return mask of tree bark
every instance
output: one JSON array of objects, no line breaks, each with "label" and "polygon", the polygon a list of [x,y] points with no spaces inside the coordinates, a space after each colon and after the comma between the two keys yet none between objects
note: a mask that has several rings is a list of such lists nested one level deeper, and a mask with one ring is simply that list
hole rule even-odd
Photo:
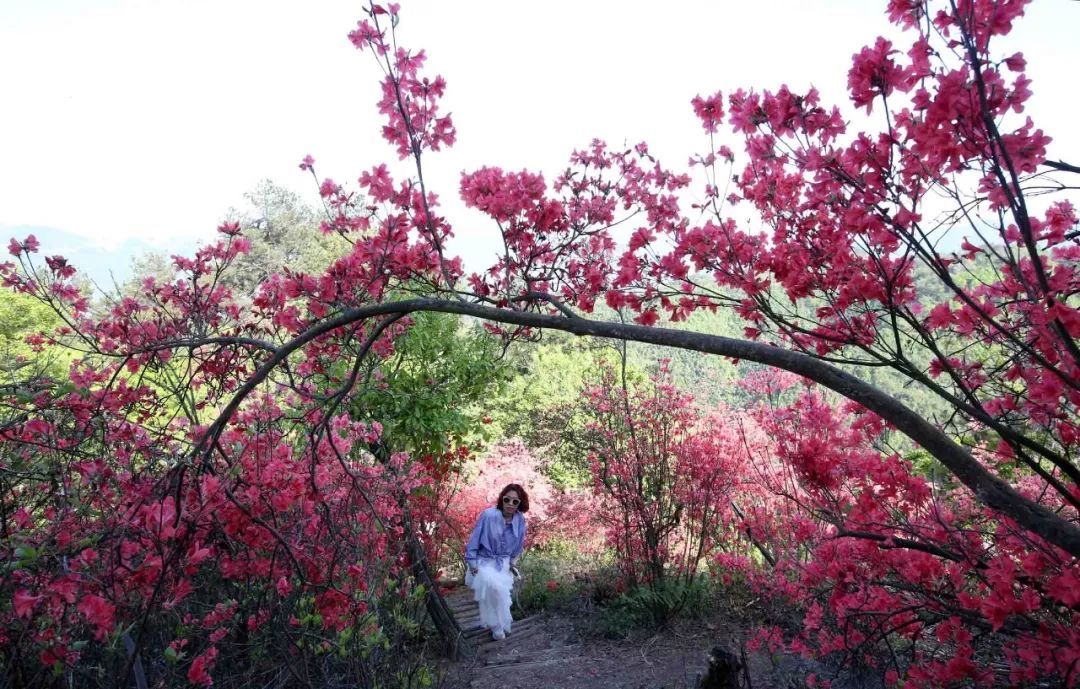
[{"label": "tree bark", "polygon": [[411,519],[405,513],[403,523],[407,540],[406,546],[411,565],[411,572],[415,583],[424,587],[426,609],[435,627],[446,643],[446,653],[453,660],[459,659],[467,650],[462,630],[449,607],[439,592],[427,564],[426,555],[413,527]]},{"label": "tree bark", "polygon": [[748,360],[792,372],[823,385],[872,411],[931,454],[973,492],[979,501],[1075,557],[1080,557],[1080,527],[1049,509],[1021,495],[1009,484],[983,467],[970,452],[895,398],[852,375],[813,357],[773,345],[693,332],[544,314],[442,299],[420,298],[352,308],[314,326],[279,348],[240,389],[212,427],[223,428],[243,398],[248,394],[293,352],[315,339],[339,328],[375,316],[429,311],[471,316],[489,321],[536,328],[559,330],[581,336],[593,336],[647,343]]}]

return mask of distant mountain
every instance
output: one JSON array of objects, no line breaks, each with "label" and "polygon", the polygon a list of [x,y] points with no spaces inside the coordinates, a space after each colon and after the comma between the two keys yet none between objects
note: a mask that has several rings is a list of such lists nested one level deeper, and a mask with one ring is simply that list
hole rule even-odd
[{"label": "distant mountain", "polygon": [[0,225],[0,244],[5,247],[11,237],[20,240],[31,234],[38,238],[40,262],[43,266],[45,256],[62,255],[82,274],[86,276],[102,289],[110,289],[114,282],[121,284],[131,276],[133,259],[144,254],[154,252],[168,255],[180,253],[191,254],[197,246],[193,241],[174,241],[163,247],[138,239],[129,239],[115,248],[105,248],[92,239],[55,228],[25,225]]}]

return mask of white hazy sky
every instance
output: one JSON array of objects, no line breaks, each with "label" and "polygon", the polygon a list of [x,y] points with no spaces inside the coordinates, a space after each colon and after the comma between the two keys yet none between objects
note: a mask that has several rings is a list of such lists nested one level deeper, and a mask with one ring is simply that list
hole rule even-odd
[{"label": "white hazy sky", "polygon": [[[344,37],[361,15],[360,0],[0,0],[0,225],[48,226],[89,237],[107,248],[132,237],[159,244],[209,237],[224,211],[265,176],[313,197],[314,185],[296,167],[307,152],[316,158],[321,174],[348,182],[375,163],[397,158],[381,138],[376,108],[378,73],[369,56],[358,53]],[[457,249],[469,259],[486,252],[493,230],[457,202],[457,172],[486,164],[546,171],[549,181],[573,149],[598,136],[614,143],[645,141],[670,165],[677,166],[706,144],[688,103],[693,95],[744,86],[773,88],[785,82],[798,90],[815,83],[828,101],[842,100],[851,54],[888,30],[881,0],[666,0],[662,2],[559,0],[531,3],[502,0],[404,0],[400,38],[406,46],[428,49],[430,67],[450,82],[445,107],[453,113],[460,137],[454,150],[428,158],[428,174],[459,234]],[[1029,112],[1054,140],[1050,156],[1080,162],[1075,74],[1080,64],[1080,1],[1036,0],[1009,41],[1027,54],[1034,93]]]}]

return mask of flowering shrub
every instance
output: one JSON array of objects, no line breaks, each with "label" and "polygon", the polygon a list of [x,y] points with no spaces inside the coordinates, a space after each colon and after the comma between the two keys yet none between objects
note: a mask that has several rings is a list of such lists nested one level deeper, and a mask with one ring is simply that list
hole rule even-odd
[{"label": "flowering shrub", "polygon": [[[881,420],[850,407],[837,408],[812,389],[802,388],[790,404],[762,407],[757,418],[771,441],[772,465],[758,461],[758,476],[779,502],[757,503],[747,514],[748,531],[771,553],[772,566],[752,567],[741,561],[758,589],[797,604],[803,611],[802,628],[787,640],[791,650],[813,657],[835,656],[879,666],[890,682],[904,677],[910,687],[950,686],[957,682],[1027,684],[1056,680],[1075,686],[1080,643],[1076,630],[1080,584],[1072,559],[978,504],[957,484],[918,474],[901,455],[874,447],[887,438]],[[775,649],[784,644],[782,629],[770,628],[757,639]],[[1020,483],[1037,499],[1035,480]],[[994,655],[1005,659],[997,669],[987,661]],[[1061,509],[1044,493],[1046,504]]]},{"label": "flowering shrub", "polygon": [[[452,231],[423,180],[422,157],[455,143],[454,123],[439,110],[446,82],[424,73],[426,57],[397,41],[398,7],[373,5],[349,39],[382,67],[382,135],[413,168],[403,176],[375,163],[358,180],[363,197],[317,174],[310,156],[300,166],[315,177],[328,214],[320,229],[346,238],[351,248],[317,276],[286,269],[266,280],[245,310],[219,278],[249,245],[234,223],[222,225],[220,240],[174,262],[182,279],[144,282],[140,291],[94,311],[63,256],[35,263],[36,238],[12,239],[0,280],[53,309],[63,323],[55,333],[30,337],[33,348],[57,339],[82,353],[64,378],[24,380],[0,388],[0,637],[5,672],[19,684],[42,684],[54,673],[95,682],[97,671],[128,678],[146,670],[206,685],[264,634],[279,653],[247,654],[253,675],[271,665],[306,677],[317,671],[310,655],[367,638],[367,650],[386,647],[372,609],[403,585],[403,506],[430,478],[403,454],[366,452],[379,443],[378,419],[356,422],[346,403],[368,385],[371,360],[389,357],[415,310],[443,311],[490,319],[489,329],[511,341],[542,327],[663,344],[746,359],[805,375],[863,406],[839,412],[810,393],[759,420],[782,462],[760,469],[781,500],[747,506],[745,527],[783,573],[771,585],[805,605],[805,632],[793,641],[812,653],[848,652],[902,638],[910,662],[892,661],[891,676],[919,685],[1047,678],[1075,684],[1080,491],[1079,247],[1074,204],[1060,196],[1029,204],[1034,194],[1072,192],[1075,184],[1045,182],[1043,173],[1077,174],[1080,166],[1046,159],[1047,136],[1022,114],[1031,91],[1023,57],[994,52],[1025,8],[1025,0],[889,1],[888,14],[912,39],[900,48],[881,38],[855,55],[848,80],[852,106],[883,114],[879,128],[851,133],[839,108],[823,106],[817,91],[738,91],[693,99],[711,148],[693,161],[707,181],[692,221],[679,206],[692,177],[660,165],[644,143],[618,150],[595,141],[558,177],[486,167],[462,175],[461,196],[493,220],[505,245],[495,266],[468,277],[443,248]],[[687,401],[659,379],[649,391],[606,385],[595,391],[597,490],[611,499],[609,535],[624,553],[630,580],[655,584],[668,569],[687,577],[718,537],[748,443],[726,427],[699,422]],[[873,386],[828,363],[893,370],[949,407],[946,423],[931,423]],[[654,328],[662,311],[678,322],[697,310],[732,306],[749,322],[746,341]],[[874,448],[887,424],[927,451],[947,477],[931,482],[895,453]],[[737,156],[715,140],[726,118],[747,160],[723,199],[718,176]],[[638,326],[587,319],[598,300],[632,315]],[[761,221],[767,233],[741,228],[723,209],[737,204]],[[1001,674],[986,660],[984,639],[999,645],[1008,666]],[[955,254],[939,250],[944,233],[967,233]],[[625,246],[613,233],[629,221]]]},{"label": "flowering shrub", "polygon": [[[247,325],[216,279],[245,248],[246,241],[227,225],[222,240],[175,264],[187,276],[167,285],[148,281],[139,297],[127,297],[101,317],[92,315],[83,296],[70,285],[71,270],[56,258],[41,272],[32,260],[33,239],[11,246],[23,267],[4,266],[7,285],[52,305],[70,323],[54,335],[85,350],[65,380],[39,381],[32,395],[16,389],[5,396],[6,416],[0,430],[4,480],[0,488],[4,577],[0,586],[0,629],[6,674],[27,685],[40,684],[49,674],[75,672],[92,682],[168,661],[165,671],[208,686],[223,662],[227,678],[261,666],[249,649],[326,652],[375,641],[379,628],[373,610],[397,585],[402,538],[399,498],[423,486],[427,477],[402,454],[377,463],[365,449],[379,438],[379,427],[353,421],[332,404],[313,408],[308,402],[318,390],[334,390],[326,356],[350,348],[341,338],[329,337],[308,351],[293,372],[295,384],[282,397],[254,393],[210,426],[201,420],[230,400],[253,369],[253,350],[273,347],[243,333],[268,332],[267,324]],[[391,352],[391,331],[371,348]],[[111,652],[122,636],[132,647],[125,654]]]},{"label": "flowering shrub", "polygon": [[590,495],[558,490],[540,470],[540,461],[519,438],[499,441],[464,471],[461,480],[462,486],[453,496],[446,510],[447,536],[453,543],[452,551],[463,553],[464,545],[481,511],[494,505],[501,489],[512,482],[522,485],[529,494],[530,509],[527,515],[527,547],[542,547],[555,540],[572,542],[581,550],[594,552],[603,546],[600,539],[593,537],[595,514]]},{"label": "flowering shrub", "polygon": [[[644,586],[661,593],[669,582],[686,585],[692,583],[702,560],[727,537],[734,521],[731,504],[747,464],[749,447],[739,433],[739,418],[721,411],[706,417],[694,406],[692,397],[675,389],[665,364],[646,384],[620,385],[613,368],[604,369],[600,385],[585,392],[593,419],[591,457],[595,493],[604,499],[601,514],[608,545],[615,550],[627,587]],[[681,606],[681,601],[651,606],[659,623]]]}]

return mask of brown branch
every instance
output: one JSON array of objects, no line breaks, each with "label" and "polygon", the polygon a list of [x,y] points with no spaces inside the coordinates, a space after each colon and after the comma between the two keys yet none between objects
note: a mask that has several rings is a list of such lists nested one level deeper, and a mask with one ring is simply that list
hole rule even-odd
[{"label": "brown branch", "polygon": [[279,348],[236,393],[195,449],[195,456],[219,435],[241,403],[289,355],[317,338],[344,326],[375,316],[428,311],[466,315],[495,322],[564,331],[581,336],[592,336],[634,341],[743,359],[786,370],[817,382],[872,411],[931,454],[972,491],[980,502],[1008,517],[1043,539],[1080,558],[1080,527],[1049,509],[1021,495],[1011,485],[982,466],[968,451],[935,426],[893,397],[852,375],[807,355],[767,344],[693,332],[533,313],[450,300],[420,298],[352,308],[314,326]]},{"label": "brown branch", "polygon": [[1062,161],[1056,161],[1044,160],[1042,164],[1056,170],[1080,174],[1080,166],[1073,165]]}]

